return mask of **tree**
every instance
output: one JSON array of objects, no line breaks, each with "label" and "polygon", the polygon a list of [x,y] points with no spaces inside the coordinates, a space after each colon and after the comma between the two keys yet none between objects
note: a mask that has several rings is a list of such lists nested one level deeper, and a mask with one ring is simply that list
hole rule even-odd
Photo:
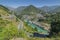
[{"label": "tree", "polygon": [[60,31],[60,21],[56,22],[51,22],[51,25],[50,36],[54,35],[54,36],[58,35],[58,34]]}]

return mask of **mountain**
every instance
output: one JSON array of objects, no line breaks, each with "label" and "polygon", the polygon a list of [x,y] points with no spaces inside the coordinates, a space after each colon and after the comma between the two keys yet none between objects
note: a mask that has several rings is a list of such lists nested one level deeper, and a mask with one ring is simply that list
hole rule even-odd
[{"label": "mountain", "polygon": [[46,6],[42,7],[40,9],[46,12],[50,11],[51,10],[50,7]]},{"label": "mountain", "polygon": [[27,7],[25,6],[21,6],[17,8],[16,7],[16,11],[21,11]]},{"label": "mountain", "polygon": [[27,6],[24,10],[22,10],[21,14],[36,14],[41,12],[41,10],[32,5]]},{"label": "mountain", "polygon": [[7,6],[8,9],[10,10],[14,10],[15,8]]},{"label": "mountain", "polygon": [[57,13],[55,12],[60,12],[60,6],[56,7],[55,9],[51,10],[52,12]]},{"label": "mountain", "polygon": [[18,16],[22,11],[23,10],[27,7],[25,6],[21,6],[13,10],[17,13]]},{"label": "mountain", "polygon": [[[31,19],[36,18],[37,19],[39,17],[44,16],[41,14],[45,14],[45,12],[39,9],[39,8],[32,5],[28,5],[30,6],[19,7],[14,11],[18,13],[15,13],[17,17],[24,19],[24,18],[29,17],[26,19]],[[40,15],[42,16],[37,16]]]},{"label": "mountain", "polygon": [[52,12],[58,8],[60,7],[60,6],[42,6],[44,7],[40,7],[40,9],[46,12]]}]

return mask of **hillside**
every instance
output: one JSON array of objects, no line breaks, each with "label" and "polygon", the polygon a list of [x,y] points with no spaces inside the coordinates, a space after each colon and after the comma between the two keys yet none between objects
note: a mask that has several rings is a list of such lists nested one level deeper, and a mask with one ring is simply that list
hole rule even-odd
[{"label": "hillside", "polygon": [[[37,20],[35,21],[39,20],[40,16],[42,18],[44,18],[43,14],[45,14],[44,11],[43,11],[32,5],[30,5],[28,6],[20,8],[22,7],[18,7],[19,10],[15,11],[16,13],[15,13],[17,17],[23,20],[26,19],[33,20]],[[17,13],[18,11],[20,13]]]},{"label": "hillside", "polygon": [[0,6],[0,18],[4,19],[2,20],[6,20],[10,21],[8,20],[16,22],[16,16],[15,18],[14,14],[10,14],[13,12],[9,12],[11,11],[7,8],[1,5]]},{"label": "hillside", "polygon": [[2,5],[0,5],[0,40],[2,40],[7,39],[5,40],[12,38],[14,34],[15,35],[16,35],[18,30],[17,29],[18,24],[19,22],[15,16],[9,13],[11,13],[9,10],[9,9]]},{"label": "hillside", "polygon": [[20,13],[25,14],[36,14],[41,12],[41,10],[32,5],[28,6]]},{"label": "hillside", "polygon": [[17,13],[17,15],[21,14],[22,10],[23,10],[27,7],[25,6],[21,6],[13,10]]}]

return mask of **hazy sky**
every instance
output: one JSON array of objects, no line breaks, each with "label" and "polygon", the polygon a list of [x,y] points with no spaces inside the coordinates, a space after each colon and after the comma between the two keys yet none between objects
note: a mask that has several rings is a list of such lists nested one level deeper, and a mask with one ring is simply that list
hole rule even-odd
[{"label": "hazy sky", "polygon": [[0,0],[0,4],[13,7],[23,6],[32,5],[39,7],[42,6],[51,6],[56,5],[60,5],[60,0]]}]

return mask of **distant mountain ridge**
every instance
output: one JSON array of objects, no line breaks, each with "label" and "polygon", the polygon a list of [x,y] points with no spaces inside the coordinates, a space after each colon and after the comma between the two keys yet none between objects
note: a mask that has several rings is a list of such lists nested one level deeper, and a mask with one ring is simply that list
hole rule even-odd
[{"label": "distant mountain ridge", "polygon": [[60,12],[60,6],[58,7],[54,8],[56,9],[50,10],[55,13],[56,12]]},{"label": "distant mountain ridge", "polygon": [[11,10],[15,10],[15,8],[7,6],[8,9]]},{"label": "distant mountain ridge", "polygon": [[60,6],[44,6],[39,9],[46,11],[44,12],[56,12],[60,11]]},{"label": "distant mountain ridge", "polygon": [[21,6],[15,9],[18,11],[20,11],[26,8],[26,6]]},{"label": "distant mountain ridge", "polygon": [[[20,14],[23,11],[25,10],[26,12],[30,10],[31,12],[33,9],[31,7],[36,8],[34,9],[36,12],[37,10],[42,10],[43,12],[52,12],[53,13],[53,12],[60,12],[60,6],[59,5],[56,5],[56,6],[43,6],[43,7],[39,7],[39,8],[32,5],[29,6],[21,6],[17,8],[15,10],[17,12],[17,14]],[[28,10],[28,9],[30,9]],[[30,7],[30,8],[29,8]],[[26,10],[27,10],[27,11]]]}]

